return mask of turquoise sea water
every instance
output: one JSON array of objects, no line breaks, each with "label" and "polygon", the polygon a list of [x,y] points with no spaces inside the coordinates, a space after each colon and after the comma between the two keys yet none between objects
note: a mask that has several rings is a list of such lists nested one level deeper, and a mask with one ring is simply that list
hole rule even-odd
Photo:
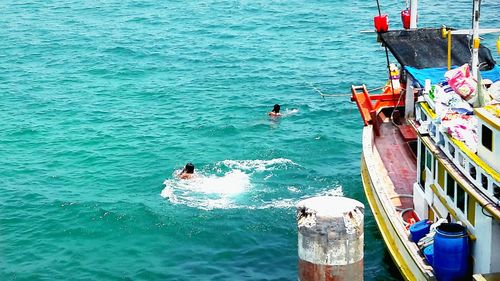
[{"label": "turquoise sea water", "polygon": [[[294,206],[299,200],[318,195],[344,195],[364,201],[359,169],[361,121],[356,109],[347,96],[322,99],[317,91],[340,94],[349,93],[351,84],[365,83],[372,89],[385,81],[384,51],[375,43],[375,35],[359,31],[372,29],[372,18],[376,13],[375,1],[332,0],[328,1],[139,1],[19,1],[0,1],[0,42],[0,280],[297,280],[297,238]],[[365,280],[400,280],[399,276],[384,247],[368,207],[365,225]],[[460,0],[450,4],[421,1],[421,25],[436,26],[464,20],[458,27],[469,27],[470,3]],[[498,26],[499,1],[483,1],[483,26]],[[187,161],[195,164],[198,175],[193,181],[178,181],[174,176]],[[383,11],[391,13],[391,25],[399,28],[398,12],[404,7],[404,1],[385,1]],[[266,115],[274,103],[280,103],[286,116],[272,120]]]}]

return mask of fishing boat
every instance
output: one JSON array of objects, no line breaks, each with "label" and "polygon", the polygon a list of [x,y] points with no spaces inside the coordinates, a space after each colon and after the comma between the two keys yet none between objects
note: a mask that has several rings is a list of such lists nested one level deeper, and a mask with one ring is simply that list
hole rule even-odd
[{"label": "fishing boat", "polygon": [[[471,30],[457,30],[445,27],[435,28],[417,28],[417,0],[412,0],[409,9],[401,12],[404,30],[389,30],[387,16],[380,14],[374,18],[378,40],[386,50],[388,81],[381,93],[370,93],[365,85],[353,85],[351,99],[356,103],[363,121],[362,140],[361,175],[365,194],[382,237],[395,264],[405,280],[500,280],[500,106],[498,94],[500,79],[500,68],[493,59],[490,51],[481,43],[479,35],[499,31],[500,29],[479,29],[480,0],[473,0],[472,26]],[[389,63],[389,51],[400,66]],[[500,54],[500,38],[496,47]]]}]

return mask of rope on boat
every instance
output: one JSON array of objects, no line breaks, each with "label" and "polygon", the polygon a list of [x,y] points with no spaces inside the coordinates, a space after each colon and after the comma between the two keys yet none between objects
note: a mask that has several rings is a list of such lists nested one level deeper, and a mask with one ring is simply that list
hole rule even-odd
[{"label": "rope on boat", "polygon": [[389,199],[402,198],[413,198],[413,195],[407,194],[397,194],[399,195],[394,195],[389,197]]},{"label": "rope on boat", "polygon": [[375,1],[377,2],[377,5],[379,16],[381,16],[381,12],[379,0]]},{"label": "rope on boat", "polygon": [[[316,92],[321,96],[324,98],[325,97],[343,97],[350,96],[353,94],[346,94],[348,93],[340,94],[333,94],[323,93],[319,88],[315,86],[311,83],[307,82],[308,85]],[[372,88],[374,89],[369,89],[368,92],[380,90],[384,88],[383,85],[382,87]]]},{"label": "rope on boat", "polygon": [[307,82],[308,85],[316,92],[321,96],[324,98],[325,97],[340,97],[349,96],[352,94],[326,94],[324,93],[318,88],[311,83]]},{"label": "rope on boat", "polygon": [[481,211],[484,216],[491,218],[493,218],[493,216],[486,213],[484,210],[487,205],[492,205],[497,208],[500,208],[500,205],[492,202],[490,202],[488,203],[483,206],[482,205]]},{"label": "rope on boat", "polygon": [[395,210],[399,212],[403,212],[402,215],[408,211],[410,211],[410,209],[413,210],[412,208],[405,208],[395,207]]}]

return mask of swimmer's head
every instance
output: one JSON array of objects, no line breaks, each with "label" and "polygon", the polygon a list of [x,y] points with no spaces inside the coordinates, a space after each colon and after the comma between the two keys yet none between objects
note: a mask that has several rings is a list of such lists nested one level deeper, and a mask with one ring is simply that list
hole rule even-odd
[{"label": "swimmer's head", "polygon": [[279,113],[280,109],[280,105],[279,104],[275,104],[272,111],[276,113]]},{"label": "swimmer's head", "polygon": [[193,164],[192,163],[188,163],[186,164],[184,169],[186,173],[194,173],[194,168],[195,168]]}]

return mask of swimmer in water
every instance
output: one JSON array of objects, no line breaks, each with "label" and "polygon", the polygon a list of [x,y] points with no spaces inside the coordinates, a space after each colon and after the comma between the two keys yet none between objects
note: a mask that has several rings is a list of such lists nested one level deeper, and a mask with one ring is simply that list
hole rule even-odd
[{"label": "swimmer in water", "polygon": [[280,106],[279,104],[275,104],[272,111],[267,114],[270,116],[275,117],[283,115],[279,112],[280,110]]},{"label": "swimmer in water", "polygon": [[181,179],[189,179],[193,177],[194,175],[194,165],[191,163],[187,163],[181,172],[178,176]]}]

